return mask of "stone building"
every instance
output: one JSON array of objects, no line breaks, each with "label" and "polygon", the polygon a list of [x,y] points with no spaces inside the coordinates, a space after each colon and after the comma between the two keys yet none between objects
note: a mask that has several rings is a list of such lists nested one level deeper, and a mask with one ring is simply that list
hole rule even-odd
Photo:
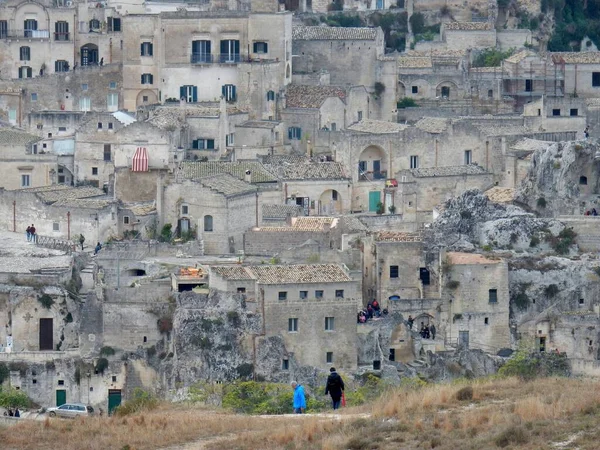
[{"label": "stone building", "polygon": [[3,188],[11,190],[32,187],[46,186],[55,182],[58,168],[58,159],[56,155],[44,153],[39,137],[14,128],[0,128],[0,152],[2,156],[2,179],[1,184]]},{"label": "stone building", "polygon": [[203,244],[205,254],[225,254],[236,253],[244,247],[244,232],[259,223],[259,195],[257,187],[226,173],[189,179],[180,178],[159,187],[157,193],[157,211],[160,227],[169,222],[177,234],[192,231]]},{"label": "stone building", "polygon": [[252,118],[263,119],[273,116],[275,97],[291,79],[292,57],[291,12],[277,12],[278,6],[276,2],[265,2],[253,5],[251,11],[232,10],[222,11],[188,11],[166,12],[155,15],[128,15],[124,20],[124,78],[127,82],[124,88],[125,108],[132,110],[141,105],[162,102],[172,99],[195,103],[199,101],[217,101],[222,96],[229,102],[249,111]]},{"label": "stone building", "polygon": [[453,22],[443,23],[440,30],[441,38],[448,50],[455,50],[473,48],[487,48],[496,46],[496,31],[492,23],[487,22]]},{"label": "stone building", "polygon": [[502,259],[491,259],[482,255],[448,252],[443,263],[445,286],[445,294],[451,302],[448,307],[448,325],[446,329],[446,341],[471,348],[477,348],[490,352],[495,352],[502,348],[509,348],[511,344],[509,322],[509,309],[508,268],[507,262]]},{"label": "stone building", "polygon": [[[211,287],[220,290],[242,293],[254,298],[260,310],[264,311],[264,336],[279,336],[283,338],[289,357],[294,359],[296,364],[324,368],[332,366],[350,370],[357,368],[357,326],[356,315],[360,299],[360,283],[353,280],[347,268],[341,265],[329,264],[314,264],[310,265],[264,265],[229,267],[211,267]],[[290,362],[287,358],[281,362],[283,370],[288,370]]]},{"label": "stone building", "polygon": [[561,52],[551,53],[551,61],[565,77],[562,86],[565,95],[569,94],[575,97],[592,98],[596,98],[599,96],[600,80],[600,52],[595,51],[591,52]]}]

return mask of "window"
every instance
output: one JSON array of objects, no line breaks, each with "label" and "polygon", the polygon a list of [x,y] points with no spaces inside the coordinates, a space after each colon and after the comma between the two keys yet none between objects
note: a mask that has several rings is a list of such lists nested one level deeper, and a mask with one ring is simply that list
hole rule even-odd
[{"label": "window", "polygon": [[472,164],[472,151],[470,150],[465,150],[464,153],[464,164],[467,165]]},{"label": "window", "polygon": [[59,175],[58,178],[58,183],[60,184],[64,184],[66,180],[65,181],[65,176],[63,175]]},{"label": "window", "polygon": [[69,41],[69,23],[65,21],[57,21],[55,24],[55,41]]},{"label": "window", "polygon": [[192,42],[192,52],[191,63],[208,63],[212,62],[211,47],[211,41],[207,40],[196,40]]},{"label": "window", "polygon": [[32,69],[29,67],[25,66],[18,68],[18,74],[19,78],[32,78]]},{"label": "window", "polygon": [[97,125],[97,129],[101,130],[103,128],[103,124],[100,122],[98,122]]},{"label": "window", "polygon": [[419,167],[418,161],[418,157],[417,155],[414,155],[410,156],[410,169],[415,169]]},{"label": "window", "polygon": [[584,299],[582,298],[579,299],[579,304],[582,305],[585,303]]},{"label": "window", "polygon": [[104,144],[104,161],[111,161],[111,144]]},{"label": "window", "polygon": [[89,30],[91,31],[100,29],[100,21],[96,19],[93,19],[89,21]]},{"label": "window", "polygon": [[335,298],[344,298],[344,290],[336,290],[335,293]]},{"label": "window", "polygon": [[109,88],[112,89],[116,89],[117,87],[117,83],[113,81],[114,82],[110,82],[109,84]]},{"label": "window", "polygon": [[497,289],[490,289],[489,292],[489,303],[497,303]]},{"label": "window", "polygon": [[195,86],[189,85],[185,85],[180,87],[180,99],[189,103],[196,102],[197,102],[197,87]]},{"label": "window", "polygon": [[447,99],[450,97],[450,87],[446,86],[442,86],[444,87],[441,87],[441,97]]},{"label": "window", "polygon": [[600,87],[600,72],[593,72],[592,75],[592,86],[595,87]]},{"label": "window", "polygon": [[298,330],[298,319],[296,318],[289,318],[288,321],[288,331],[291,332],[297,332]]},{"label": "window", "polygon": [[363,113],[362,111],[358,111],[358,121],[361,121],[363,117]]},{"label": "window", "polygon": [[123,216],[123,223],[127,225],[128,224],[130,223],[130,217],[128,216]]},{"label": "window", "polygon": [[418,94],[418,86],[412,86],[412,94]]},{"label": "window", "polygon": [[108,129],[111,130],[113,129],[113,124],[114,123],[110,122],[108,124]]},{"label": "window", "polygon": [[287,292],[285,291],[282,291],[278,292],[278,300],[287,300]]},{"label": "window", "polygon": [[587,183],[587,177],[585,176],[580,176],[579,180],[579,184],[582,185],[587,185],[588,181]]},{"label": "window", "polygon": [[238,287],[237,289],[237,293],[246,293],[246,288],[244,287]]},{"label": "window", "polygon": [[153,75],[148,73],[145,73],[141,75],[141,84],[153,84]]},{"label": "window", "polygon": [[[55,72],[68,72],[69,70],[69,63],[65,60],[58,60],[56,61],[55,62]],[[87,90],[87,84],[85,85],[81,85],[83,86],[81,87],[86,86],[86,88],[82,90]]]},{"label": "window", "polygon": [[333,352],[326,352],[326,363],[330,364],[333,363]]},{"label": "window", "polygon": [[227,84],[222,86],[222,94],[226,101],[231,102],[237,101],[236,100],[236,87],[231,84]]},{"label": "window", "polygon": [[328,331],[334,331],[334,326],[335,328],[334,321],[334,317],[325,317],[325,330]]},{"label": "window", "polygon": [[60,386],[64,386],[65,382],[64,384],[64,380],[58,380],[58,385]]},{"label": "window", "polygon": [[145,42],[141,43],[141,56],[153,56],[153,44],[150,42]]},{"label": "window", "polygon": [[484,318],[484,323],[485,325],[489,325],[489,318],[487,317]]},{"label": "window", "polygon": [[264,54],[268,53],[268,44],[265,42],[254,42],[253,45],[253,52],[257,54]]},{"label": "window", "polygon": [[16,124],[17,116],[17,110],[15,109],[9,109],[8,111],[8,115],[9,123],[14,124],[12,125]]},{"label": "window", "polygon": [[289,360],[287,359],[283,359],[282,362],[282,370],[286,371],[289,370]]},{"label": "window", "polygon": [[315,293],[315,298],[320,299],[322,299],[324,294],[324,291],[322,290],[316,290]]},{"label": "window", "polygon": [[299,298],[302,299],[307,299],[308,295],[308,291],[299,291]]},{"label": "window", "polygon": [[92,167],[92,175],[98,175],[98,167]]},{"label": "window", "polygon": [[525,91],[528,92],[532,92],[533,90],[533,80],[529,79],[525,80]]},{"label": "window", "polygon": [[493,98],[493,90],[489,89],[491,90],[488,90],[488,98]]},{"label": "window", "polygon": [[331,131],[336,131],[337,126],[336,123],[331,123],[330,127]]},{"label": "window", "polygon": [[267,101],[274,101],[275,99],[275,92],[271,90],[267,92]]},{"label": "window", "polygon": [[299,127],[292,127],[288,128],[288,138],[291,140],[300,140],[301,138],[301,128]]},{"label": "window", "polygon": [[107,20],[107,27],[109,32],[113,31],[114,32],[120,32],[121,30],[121,18],[109,17]]},{"label": "window", "polygon": [[20,60],[23,61],[28,61],[31,59],[30,56],[30,47],[26,46],[22,46],[21,48],[20,46]]},{"label": "window", "polygon": [[188,215],[189,213],[189,209],[188,205],[181,205],[181,214],[184,215]]},{"label": "window", "polygon": [[214,143],[214,139],[197,139],[192,141],[192,148],[195,149],[214,149],[215,147]]},{"label": "window", "polygon": [[32,37],[33,35],[33,31],[37,31],[38,27],[37,20],[33,19],[26,19],[28,20],[24,20],[24,37]]},{"label": "window", "polygon": [[36,102],[38,98],[37,95],[37,93],[31,93],[31,100],[32,102]]},{"label": "window", "polygon": [[398,278],[399,276],[399,267],[396,265],[390,265],[389,268],[389,277],[392,278]]},{"label": "window", "polygon": [[239,40],[220,40],[220,63],[234,63],[240,61],[240,55]]},{"label": "window", "polygon": [[8,22],[5,20],[0,20],[0,38],[6,38],[8,33]]},{"label": "window", "polygon": [[553,109],[552,111],[552,115],[555,116],[560,116],[561,114],[561,110],[559,109]]},{"label": "window", "polygon": [[234,145],[235,141],[234,137],[234,133],[230,133],[226,135],[226,145],[227,147],[232,146]]},{"label": "window", "polygon": [[90,111],[91,109],[91,99],[88,97],[81,97],[79,103],[80,111]]},{"label": "window", "polygon": [[570,109],[570,116],[578,116],[578,110],[579,109],[574,108]]},{"label": "window", "polygon": [[149,97],[147,96],[143,96],[143,102],[146,103],[149,101]]},{"label": "window", "polygon": [[81,85],[81,90],[83,91],[87,91],[88,89],[88,85],[89,84],[85,83]]},{"label": "window", "polygon": [[21,177],[21,187],[30,187],[30,175],[28,174],[22,174]]},{"label": "window", "polygon": [[207,232],[212,232],[213,230],[213,218],[211,215],[208,215],[204,216],[204,231]]},{"label": "window", "polygon": [[338,192],[336,190],[332,190],[332,201],[337,201],[338,199]]},{"label": "window", "polygon": [[118,93],[109,93],[107,96],[107,106],[109,111],[114,111],[118,109],[118,104],[119,98]]}]

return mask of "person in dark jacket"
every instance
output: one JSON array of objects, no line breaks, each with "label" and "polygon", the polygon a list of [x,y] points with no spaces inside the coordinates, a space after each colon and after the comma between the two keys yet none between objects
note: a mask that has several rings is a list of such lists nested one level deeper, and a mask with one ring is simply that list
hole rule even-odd
[{"label": "person in dark jacket", "polygon": [[336,371],[336,370],[333,366],[330,370],[330,374],[328,377],[326,386],[325,395],[329,394],[331,396],[332,400],[333,409],[335,410],[339,408],[341,404],[342,394],[345,388],[344,383],[340,375]]}]

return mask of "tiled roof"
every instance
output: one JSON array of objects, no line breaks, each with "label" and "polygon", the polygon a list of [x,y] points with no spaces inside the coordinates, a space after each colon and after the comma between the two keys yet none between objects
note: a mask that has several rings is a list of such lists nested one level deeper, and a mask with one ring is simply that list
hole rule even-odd
[{"label": "tiled roof", "polygon": [[521,62],[521,61],[529,56],[535,55],[536,54],[529,50],[523,50],[521,51],[516,53],[505,59],[506,62],[514,64]]},{"label": "tiled roof", "polygon": [[487,258],[480,254],[471,253],[449,252],[446,254],[450,264],[459,265],[484,264],[498,264],[503,260],[497,259],[491,259]]},{"label": "tiled roof", "polygon": [[494,136],[513,135],[517,135],[531,133],[532,130],[524,126],[519,125],[507,126],[481,125],[483,126],[478,126],[480,132],[486,136]]},{"label": "tiled roof", "polygon": [[280,124],[280,122],[276,121],[261,121],[255,120],[253,121],[247,121],[240,124],[236,125],[236,128],[240,127],[247,128],[255,128],[272,129],[276,127],[276,126]]},{"label": "tiled roof", "polygon": [[[186,124],[186,117],[220,117],[220,108],[217,106],[209,106],[185,104],[184,106],[177,105],[173,106],[163,106],[157,107],[150,111],[150,115],[147,121],[160,128],[165,129],[171,127],[179,127]],[[234,107],[227,107],[227,114],[238,114],[244,112]]]},{"label": "tiled roof", "polygon": [[266,168],[280,179],[285,180],[315,180],[338,179],[345,179],[349,178],[345,173],[343,164],[338,162],[318,162],[307,157],[299,156],[301,157],[294,156],[288,157],[285,156],[281,157],[268,157],[263,159],[263,163]]},{"label": "tiled roof", "polygon": [[347,282],[352,280],[341,265],[333,264],[316,264],[312,265],[268,265],[252,266],[249,268],[259,283],[266,284],[282,284],[315,283]]},{"label": "tiled roof", "polygon": [[116,202],[113,198],[93,198],[71,199],[64,199],[56,201],[53,205],[54,206],[68,207],[77,208],[98,209],[102,209]]},{"label": "tiled roof", "polygon": [[377,233],[375,237],[376,241],[383,242],[422,242],[422,234],[420,233],[403,232],[391,231],[383,231]]},{"label": "tiled roof", "polygon": [[449,124],[449,120],[444,118],[428,117],[424,117],[415,124],[416,127],[424,131],[434,134],[439,134],[444,132],[448,128]]},{"label": "tiled roof", "polygon": [[287,219],[288,216],[295,217],[303,215],[303,208],[298,205],[269,204],[262,204],[262,214],[263,220],[268,219],[281,219],[279,220]]},{"label": "tiled roof", "polygon": [[555,63],[561,62],[563,61],[567,64],[600,64],[600,52],[596,51],[592,52],[560,52],[552,53],[552,58]]},{"label": "tiled roof", "polygon": [[448,30],[473,31],[477,31],[492,30],[492,24],[485,22],[450,22],[444,24],[445,29]]},{"label": "tiled roof", "polygon": [[150,203],[136,204],[128,205],[124,205],[124,208],[132,212],[136,217],[140,217],[152,214],[156,212],[156,207],[155,202],[148,202]]},{"label": "tiled roof", "polygon": [[208,176],[225,173],[231,174],[240,180],[245,180],[247,170],[251,170],[251,183],[269,183],[277,181],[276,177],[272,174],[260,163],[256,161],[238,161],[234,162],[216,161],[200,162],[196,161],[192,162],[185,161],[180,163],[177,169],[176,179],[179,181],[186,179],[197,179]]},{"label": "tiled roof", "polygon": [[253,231],[258,232],[293,232],[291,233],[300,232],[326,232],[331,228],[336,227],[339,219],[331,217],[305,216],[301,216],[297,217],[292,217],[292,222],[291,226],[273,227],[264,227],[254,228]]},{"label": "tiled roof", "polygon": [[344,101],[346,94],[345,90],[339,87],[333,86],[319,86],[297,85],[289,85],[286,90],[286,108],[319,108],[326,99],[332,97],[337,97]]},{"label": "tiled roof", "polygon": [[368,119],[364,119],[359,122],[350,125],[347,129],[351,131],[375,134],[386,134],[397,133],[402,131],[406,129],[408,125],[390,122]]},{"label": "tiled roof", "polygon": [[399,68],[430,68],[433,66],[431,57],[426,56],[420,57],[407,56],[401,55],[397,60]]},{"label": "tiled roof", "polygon": [[491,201],[497,203],[509,203],[513,201],[515,197],[515,188],[504,188],[496,186],[491,188],[484,192],[484,195]]},{"label": "tiled roof", "polygon": [[486,172],[483,167],[473,164],[468,165],[452,166],[446,166],[427,168],[419,168],[410,170],[414,177],[430,177],[449,176],[472,175],[476,175],[485,174]]},{"label": "tiled roof", "polygon": [[340,227],[344,233],[349,232],[356,232],[367,231],[368,227],[356,216],[352,215],[347,215],[340,217]]},{"label": "tiled roof", "polygon": [[20,191],[34,193],[43,201],[49,203],[53,203],[61,201],[67,201],[79,199],[87,199],[97,197],[102,197],[106,195],[101,189],[92,186],[76,187],[72,187],[64,185],[53,185],[43,187],[23,189]]},{"label": "tiled roof", "polygon": [[42,140],[40,137],[33,135],[21,130],[14,128],[0,128],[0,146],[7,146],[26,145],[35,142]]},{"label": "tiled roof", "polygon": [[249,270],[245,267],[241,266],[211,266],[210,268],[211,272],[222,278],[230,280],[249,280],[253,279],[253,277]]},{"label": "tiled roof", "polygon": [[338,27],[316,26],[295,26],[292,30],[292,39],[295,40],[375,40],[377,35],[376,28],[358,27]]},{"label": "tiled roof", "polygon": [[245,182],[227,173],[220,174],[214,175],[198,179],[197,181],[204,186],[220,193],[227,197],[236,195],[252,193],[256,192],[257,188],[251,184]]}]

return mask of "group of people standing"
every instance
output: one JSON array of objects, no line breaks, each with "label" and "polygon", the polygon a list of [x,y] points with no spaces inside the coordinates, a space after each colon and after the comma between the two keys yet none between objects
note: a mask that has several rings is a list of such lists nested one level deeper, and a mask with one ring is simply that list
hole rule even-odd
[{"label": "group of people standing", "polygon": [[384,315],[388,314],[386,309],[382,310],[377,300],[376,299],[371,301],[367,305],[367,307],[358,312],[357,317],[357,323],[364,323],[370,319],[374,317],[379,317],[383,314]]},{"label": "group of people standing", "polygon": [[27,241],[32,242],[37,242],[37,238],[36,229],[33,223],[32,225],[27,227],[26,232]]},{"label": "group of people standing", "polygon": [[[337,372],[335,368],[331,366],[330,370],[330,374],[328,377],[326,385],[325,395],[331,395],[333,409],[336,410],[340,408],[340,406],[344,406],[345,401],[344,392],[345,386],[342,377]],[[294,390],[293,405],[294,413],[299,414],[303,414],[306,409],[306,400],[304,387],[295,381],[294,380],[291,384]]]},{"label": "group of people standing", "polygon": [[[423,322],[421,322],[419,333],[423,339],[435,339],[436,333],[436,329],[435,324],[427,325]],[[411,331],[414,323],[414,320],[410,314],[407,320],[408,327]]]}]

